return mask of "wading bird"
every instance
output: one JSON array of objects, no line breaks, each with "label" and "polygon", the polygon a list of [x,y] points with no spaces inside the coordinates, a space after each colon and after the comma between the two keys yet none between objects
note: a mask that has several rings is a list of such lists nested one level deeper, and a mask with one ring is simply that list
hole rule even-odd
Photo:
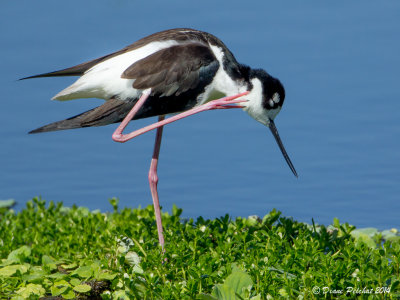
[{"label": "wading bird", "polygon": [[[261,69],[253,69],[237,62],[230,50],[217,38],[211,34],[193,29],[182,28],[162,31],[143,38],[116,52],[63,70],[27,77],[22,79],[43,77],[64,76],[81,76],[77,81],[53,97],[54,100],[68,100],[82,98],[99,98],[107,100],[103,105],[70,118],[43,126],[30,132],[35,133],[104,125],[121,122],[111,137],[116,142],[125,142],[150,130],[157,129],[154,150],[149,172],[149,181],[155,212],[159,243],[164,246],[163,232],[157,187],[158,180],[157,169],[163,126],[170,123],[197,113],[209,110],[241,108],[252,117],[270,129],[286,161],[293,173],[297,177],[296,171],[282,143],[274,123],[274,119],[282,107],[285,97],[285,91],[280,81]],[[158,122],[124,135],[123,130],[131,120],[158,116]],[[165,115],[179,113],[167,119]]]}]

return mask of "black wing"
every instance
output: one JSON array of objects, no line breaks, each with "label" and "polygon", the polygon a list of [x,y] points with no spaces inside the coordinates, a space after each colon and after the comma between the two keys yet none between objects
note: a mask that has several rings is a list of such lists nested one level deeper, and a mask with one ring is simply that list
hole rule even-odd
[{"label": "black wing", "polygon": [[225,47],[222,42],[212,35],[205,32],[187,28],[177,28],[159,32],[145,37],[122,49],[110,54],[80,64],[72,67],[52,72],[35,75],[22,78],[19,80],[34,78],[45,77],[68,76],[81,76],[88,70],[94,66],[106,60],[119,55],[139,48],[156,41],[162,41],[175,40],[183,43],[192,41],[196,41],[199,43],[208,43],[209,40],[214,44],[218,45],[221,47]]},{"label": "black wing", "polygon": [[[219,63],[210,48],[200,43],[186,43],[161,50],[136,62],[126,69],[120,77],[134,80],[133,87],[141,90],[151,88],[152,94],[135,118],[143,118],[182,111],[193,107],[196,102],[196,96],[204,91],[205,87],[211,83],[219,67]],[[110,99],[100,106],[71,118],[46,125],[30,132],[35,133],[104,125],[120,122],[133,107],[136,101],[127,101],[116,99]],[[95,62],[106,58],[105,57],[64,70],[30,77],[61,76],[77,75]],[[161,97],[171,97],[172,101],[167,104],[157,99]]]},{"label": "black wing", "polygon": [[136,62],[126,69],[120,77],[130,79],[135,79],[133,87],[140,90],[152,88],[152,95],[163,96],[177,96],[188,91],[188,90],[197,88],[205,82],[210,83],[217,70],[219,65],[218,61],[209,47],[199,43],[178,45],[163,49]]},{"label": "black wing", "polygon": [[95,65],[115,55],[114,53],[86,62],[69,68],[68,68],[52,72],[35,75],[22,78],[20,80],[45,77],[53,77],[72,76],[80,76],[84,74],[87,70],[91,68]]}]

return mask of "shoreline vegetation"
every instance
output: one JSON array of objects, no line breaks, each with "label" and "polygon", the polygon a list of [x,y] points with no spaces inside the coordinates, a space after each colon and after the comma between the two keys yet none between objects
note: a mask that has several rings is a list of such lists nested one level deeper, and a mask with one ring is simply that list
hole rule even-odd
[{"label": "shoreline vegetation", "polygon": [[397,229],[379,231],[373,228],[358,229],[346,223],[342,224],[335,218],[332,225],[305,224],[283,216],[275,209],[262,217],[254,216],[232,219],[227,215],[211,220],[200,217],[195,220],[180,217],[183,210],[174,206],[171,213],[163,213],[164,234],[166,240],[165,253],[159,247],[154,214],[152,206],[134,209],[118,209],[118,199],[109,199],[112,212],[91,211],[84,207],[66,207],[61,203],[47,202],[39,198],[32,198],[21,211],[16,212],[11,208],[15,201],[11,200],[0,201],[0,299],[251,299],[354,299],[398,299],[400,295],[400,235]]}]

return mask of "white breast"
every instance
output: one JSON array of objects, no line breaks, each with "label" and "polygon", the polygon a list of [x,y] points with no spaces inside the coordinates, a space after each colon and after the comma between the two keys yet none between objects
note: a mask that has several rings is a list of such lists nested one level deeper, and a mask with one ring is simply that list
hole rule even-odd
[{"label": "white breast", "polygon": [[150,43],[142,47],[119,55],[106,60],[92,67],[74,83],[54,96],[52,99],[57,100],[69,100],[81,98],[98,98],[107,100],[116,95],[118,95],[121,99],[132,98],[137,98],[139,91],[135,90],[132,86],[134,80],[121,78],[121,74],[131,65],[139,60],[144,58],[162,49],[178,44],[178,42],[170,39],[169,41],[155,42]]},{"label": "white breast", "polygon": [[222,49],[217,46],[210,44],[210,47],[213,52],[219,63],[219,68],[216,73],[213,80],[210,85],[206,88],[205,92],[198,98],[200,100],[198,105],[203,104],[208,101],[215,99],[220,98],[227,95],[234,95],[245,91],[246,87],[242,84],[240,84],[232,79],[226,72],[223,67],[223,53]]}]

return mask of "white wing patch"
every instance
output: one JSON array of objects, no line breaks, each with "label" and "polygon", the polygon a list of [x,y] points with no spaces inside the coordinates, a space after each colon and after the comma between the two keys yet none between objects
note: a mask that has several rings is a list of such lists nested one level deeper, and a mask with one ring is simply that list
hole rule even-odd
[{"label": "white wing patch", "polygon": [[136,98],[140,92],[132,87],[134,79],[127,79],[121,78],[121,74],[132,64],[162,49],[178,44],[178,42],[170,39],[169,41],[155,42],[150,43],[142,47],[119,55],[106,60],[92,67],[74,83],[60,92],[51,99],[56,100],[69,100],[83,98],[98,98],[107,100],[114,96],[118,95],[120,99]]}]

